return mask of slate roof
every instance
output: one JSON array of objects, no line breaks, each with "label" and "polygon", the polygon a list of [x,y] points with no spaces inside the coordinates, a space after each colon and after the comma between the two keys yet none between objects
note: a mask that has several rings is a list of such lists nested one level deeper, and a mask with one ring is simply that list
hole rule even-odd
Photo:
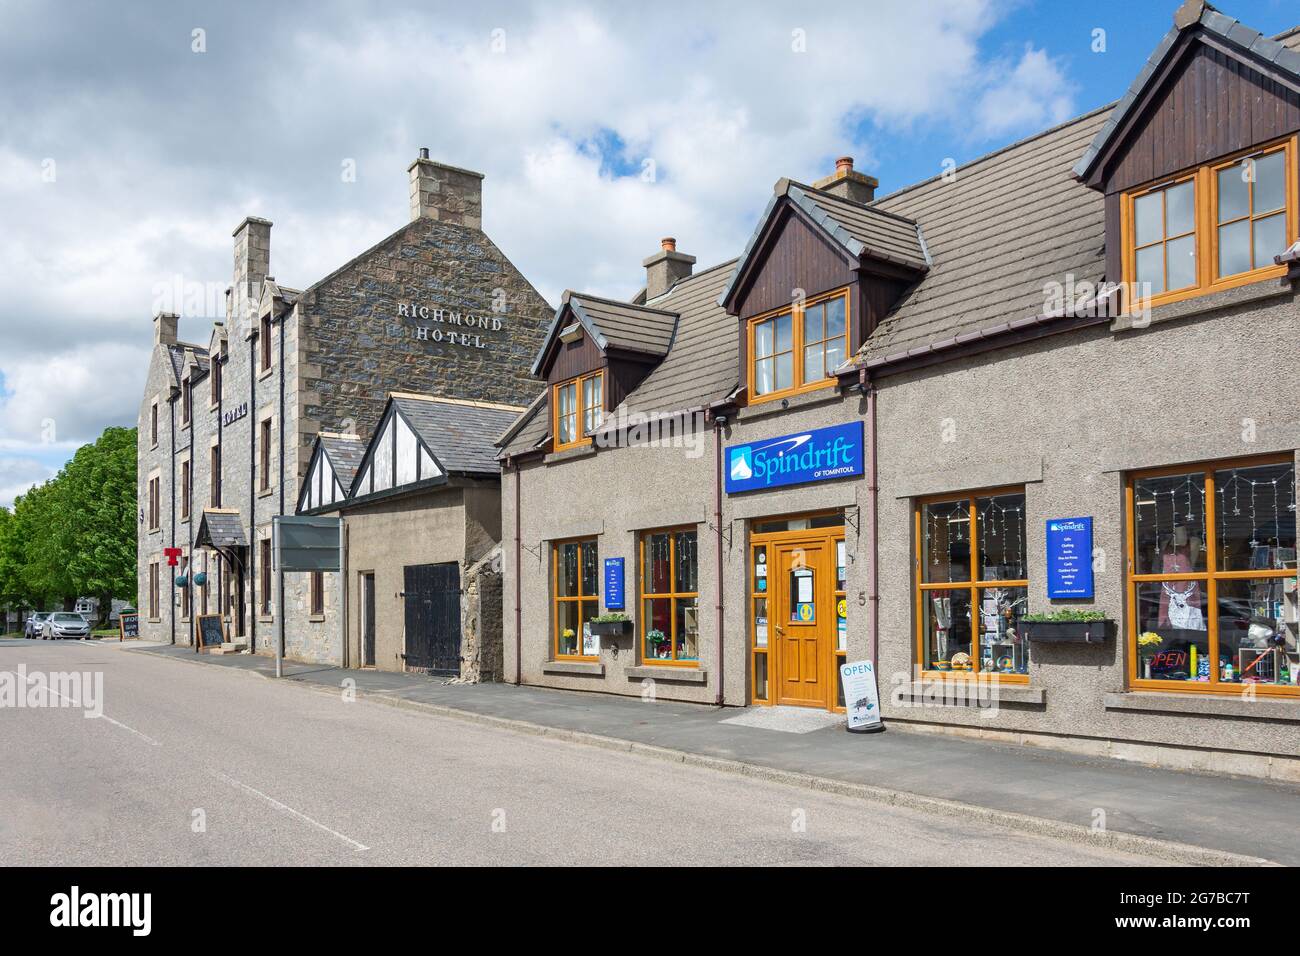
[{"label": "slate roof", "polygon": [[341,487],[346,491],[350,489],[368,444],[357,436],[319,435],[317,440],[330,461]]},{"label": "slate roof", "polygon": [[183,378],[185,369],[185,354],[187,350],[191,350],[195,353],[196,363],[201,373],[206,373],[209,369],[209,354],[206,347],[184,343],[175,343],[167,346],[170,360],[176,384],[179,385]]},{"label": "slate roof", "polygon": [[393,395],[392,400],[447,473],[475,475],[500,475],[494,439],[515,421],[523,410],[519,407],[502,405],[497,406],[446,399]]},{"label": "slate roof", "polygon": [[1044,284],[1051,280],[1099,281],[1104,275],[1104,201],[1101,194],[1081,184],[1071,176],[1072,165],[1107,120],[1111,107],[1104,107],[958,168],[949,182],[940,176],[875,201],[875,206],[920,221],[933,264],[928,274],[877,328],[858,354],[869,364],[1015,320],[1041,315],[1045,308]]},{"label": "slate roof", "polygon": [[239,547],[246,547],[248,543],[243,530],[240,514],[233,512],[204,510],[196,534],[195,545],[201,547],[205,546],[218,548]]},{"label": "slate roof", "polygon": [[722,302],[730,297],[757,247],[771,213],[782,198],[786,198],[812,218],[849,255],[855,258],[869,258],[899,265],[917,272],[925,272],[931,264],[924,237],[917,223],[887,210],[850,201],[791,180],[783,178],[776,183],[773,194],[735,266],[720,298]]},{"label": "slate roof", "polygon": [[675,313],[658,308],[566,290],[533,364],[532,375],[540,375],[543,360],[555,338],[568,325],[564,317],[570,311],[602,351],[614,348],[643,353],[655,357],[665,355],[673,342],[678,318]]},{"label": "slate roof", "polygon": [[1285,33],[1278,39],[1270,39],[1235,19],[1227,16],[1201,0],[1188,0],[1175,14],[1175,24],[1161,40],[1124,95],[1116,104],[1112,114],[1074,167],[1073,173],[1081,179],[1089,175],[1095,161],[1105,149],[1111,137],[1123,124],[1153,78],[1173,51],[1180,34],[1185,30],[1198,26],[1227,44],[1254,58],[1273,65],[1300,78],[1300,52],[1292,30],[1289,42],[1278,42],[1289,37]]}]

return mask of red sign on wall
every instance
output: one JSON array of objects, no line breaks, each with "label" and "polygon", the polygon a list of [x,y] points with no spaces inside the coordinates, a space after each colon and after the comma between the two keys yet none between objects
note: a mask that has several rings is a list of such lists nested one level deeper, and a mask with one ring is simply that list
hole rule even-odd
[{"label": "red sign on wall", "polygon": [[182,553],[182,549],[173,547],[163,548],[163,554],[167,557],[169,566],[174,567],[178,565],[178,560]]}]

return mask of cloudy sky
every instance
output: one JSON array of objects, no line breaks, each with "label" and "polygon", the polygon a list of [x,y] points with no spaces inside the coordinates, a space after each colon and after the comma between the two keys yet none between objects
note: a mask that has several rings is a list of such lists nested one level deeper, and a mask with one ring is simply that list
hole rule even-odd
[{"label": "cloudy sky", "polygon": [[[639,263],[669,234],[703,266],[737,254],[779,177],[818,178],[847,152],[889,192],[1118,97],[1170,24],[1177,0],[862,0],[854,4],[666,2],[356,3],[0,0],[0,505],[47,476],[106,425],[135,424],[151,338],[150,318],[169,289],[185,289],[181,338],[204,343],[231,275],[231,229],[249,213],[272,219],[272,274],[302,288],[400,226],[408,216],[406,167],[423,145],[438,159],[484,172],[485,229],[552,303],[566,287],[629,296],[644,278]],[[1294,0],[1224,0],[1218,6],[1271,34],[1300,21]]]}]

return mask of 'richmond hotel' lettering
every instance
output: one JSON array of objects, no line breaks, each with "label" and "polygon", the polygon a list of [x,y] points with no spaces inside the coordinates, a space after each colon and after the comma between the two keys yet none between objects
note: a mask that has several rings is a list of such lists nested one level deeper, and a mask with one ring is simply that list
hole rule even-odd
[{"label": "'richmond hotel' lettering", "polygon": [[505,326],[501,317],[477,315],[436,307],[419,306],[413,303],[399,303],[397,309],[398,317],[419,319],[457,328],[446,328],[426,326],[415,326],[415,336],[418,340],[450,343],[475,348],[486,348],[487,344],[476,331],[499,331]]}]

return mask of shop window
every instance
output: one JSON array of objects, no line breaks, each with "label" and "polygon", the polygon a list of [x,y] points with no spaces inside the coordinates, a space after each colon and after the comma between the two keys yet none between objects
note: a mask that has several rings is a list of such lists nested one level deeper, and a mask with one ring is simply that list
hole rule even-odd
[{"label": "shop window", "polygon": [[560,658],[596,659],[599,655],[598,638],[591,634],[590,623],[598,614],[600,574],[597,543],[595,538],[557,543],[553,549],[554,613],[555,657]]},{"label": "shop window", "polygon": [[1027,681],[1031,647],[1022,635],[1021,620],[1027,610],[1028,597],[1025,496],[1022,490],[1008,490],[958,497],[947,497],[922,502],[916,513],[917,571],[918,659],[926,672],[988,673],[1012,681]]},{"label": "shop window", "polygon": [[643,662],[656,664],[698,664],[699,657],[697,533],[693,528],[645,533],[641,541],[641,629]]},{"label": "shop window", "polygon": [[1297,163],[1294,139],[1199,168],[1161,183],[1126,194],[1123,198],[1124,275],[1127,282],[1139,284],[1137,295],[1146,294],[1155,305],[1281,275],[1286,270],[1273,260],[1287,249],[1297,236],[1297,206],[1293,171]]},{"label": "shop window", "polygon": [[773,314],[764,315],[750,321],[748,338],[750,395],[751,402],[767,400],[833,385],[831,372],[846,359],[848,351],[848,293],[843,290]]},{"label": "shop window", "polygon": [[604,407],[604,371],[570,380],[554,386],[554,420],[555,450],[561,450],[590,443],[590,434],[602,423]]},{"label": "shop window", "polygon": [[1127,638],[1132,685],[1141,689],[1239,692],[1246,686],[1265,694],[1300,694],[1300,657],[1297,652],[1300,616],[1297,612],[1296,509],[1295,467],[1292,458],[1173,468],[1135,474],[1129,479],[1129,614]]}]

